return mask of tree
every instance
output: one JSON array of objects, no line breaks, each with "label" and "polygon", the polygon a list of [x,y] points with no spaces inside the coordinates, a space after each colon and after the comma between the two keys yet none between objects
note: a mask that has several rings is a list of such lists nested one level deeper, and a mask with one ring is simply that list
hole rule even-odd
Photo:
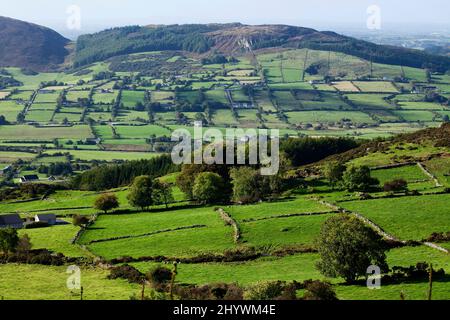
[{"label": "tree", "polygon": [[119,207],[119,202],[115,194],[102,194],[95,200],[94,204],[94,208],[103,211],[106,215],[109,210],[115,209]]},{"label": "tree", "polygon": [[19,112],[17,115],[16,120],[19,123],[23,123],[25,120],[25,116],[23,112]]},{"label": "tree", "polygon": [[360,276],[365,275],[368,267],[372,265],[377,265],[383,270],[387,270],[387,266],[385,253],[386,247],[381,237],[372,229],[367,226],[356,217],[344,214],[340,214],[332,217],[325,221],[321,229],[316,245],[318,249],[321,260],[317,264],[319,271],[326,276],[331,277],[342,277],[349,283],[353,282]]},{"label": "tree", "polygon": [[193,188],[193,197],[199,202],[204,204],[213,203],[219,201],[223,199],[222,190],[224,182],[221,176],[215,173],[209,172],[203,172],[198,175],[195,180]]},{"label": "tree", "polygon": [[233,168],[230,172],[230,177],[232,178],[233,190],[233,201],[240,203],[249,203],[256,202],[263,199],[270,191],[269,179],[261,176],[259,172],[253,168],[247,167],[240,167],[238,168]]},{"label": "tree", "polygon": [[152,195],[153,191],[153,182],[151,176],[140,176],[135,178],[127,198],[131,206],[139,208],[143,211],[153,204],[153,199]]},{"label": "tree", "polygon": [[329,162],[331,163],[327,163],[323,169],[324,176],[325,176],[333,187],[337,186],[340,181],[342,180],[344,172],[345,172],[346,168],[342,163],[338,162]]},{"label": "tree", "polygon": [[24,254],[28,254],[31,250],[32,249],[32,245],[30,237],[29,238],[28,234],[25,234],[21,237],[20,237],[19,241],[16,247],[17,252]]},{"label": "tree", "polygon": [[193,188],[195,184],[195,180],[199,174],[205,172],[209,172],[216,173],[223,178],[223,188],[221,191],[222,199],[227,200],[231,197],[232,191],[232,186],[230,182],[229,171],[228,166],[213,164],[215,165],[201,164],[200,165],[194,164],[186,164],[182,166],[181,173],[177,176],[176,183],[177,185],[186,196],[189,199],[193,199]]},{"label": "tree", "polygon": [[0,250],[5,254],[7,254],[11,252],[14,252],[19,242],[19,239],[18,234],[16,229],[10,228],[3,228],[5,229],[0,229]]},{"label": "tree", "polygon": [[72,222],[74,226],[83,227],[84,227],[89,224],[90,220],[88,217],[80,215],[74,215],[72,218]]},{"label": "tree", "polygon": [[346,189],[350,191],[368,191],[372,185],[376,185],[379,184],[379,181],[371,176],[370,168],[366,166],[362,166],[360,167],[351,167],[347,169],[343,175],[343,183]]},{"label": "tree", "polygon": [[154,180],[153,185],[153,200],[155,204],[164,204],[167,209],[169,203],[174,201],[171,185],[167,183],[159,181],[160,180]]},{"label": "tree", "polygon": [[6,119],[4,115],[0,115],[0,125],[8,125],[10,124]]}]

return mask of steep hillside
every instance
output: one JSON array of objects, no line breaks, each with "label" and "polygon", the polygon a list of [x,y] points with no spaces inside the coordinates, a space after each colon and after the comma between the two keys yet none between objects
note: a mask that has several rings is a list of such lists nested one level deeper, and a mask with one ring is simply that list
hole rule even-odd
[{"label": "steep hillside", "polygon": [[448,156],[450,152],[450,123],[444,123],[438,128],[430,128],[411,133],[399,135],[387,141],[379,141],[375,140],[362,145],[356,148],[341,154],[334,155],[318,163],[321,164],[331,161],[347,162],[358,158],[367,159],[373,158],[378,156],[383,158],[386,164],[391,164],[412,161],[416,161],[413,159],[424,159],[428,157],[439,156]]},{"label": "steep hillside", "polygon": [[60,64],[63,63],[68,51],[65,47],[70,41],[53,30],[41,26],[5,17],[0,17],[0,66],[3,67],[9,66],[13,67],[30,68],[37,71],[46,71],[54,69]]},{"label": "steep hillside", "polygon": [[98,61],[117,55],[156,50],[184,50],[197,53],[206,53],[210,51],[215,51],[230,54],[244,52],[250,49],[258,49],[278,47],[305,48],[341,52],[376,62],[414,67],[428,67],[434,70],[443,72],[450,69],[450,57],[432,55],[422,51],[390,46],[383,46],[345,36],[332,32],[320,32],[313,29],[283,25],[267,25],[251,26],[239,24],[210,24],[208,25],[187,25],[153,26],[142,27],[134,26],[110,29],[94,34],[81,36],[78,40],[76,49],[75,66],[79,66]]}]

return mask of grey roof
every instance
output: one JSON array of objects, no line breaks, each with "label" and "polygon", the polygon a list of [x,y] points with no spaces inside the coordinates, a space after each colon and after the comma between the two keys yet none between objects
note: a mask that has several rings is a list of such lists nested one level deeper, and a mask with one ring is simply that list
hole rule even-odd
[{"label": "grey roof", "polygon": [[0,225],[14,225],[23,224],[23,222],[19,215],[17,214],[10,214],[6,215],[0,215]]},{"label": "grey roof", "polygon": [[38,219],[41,220],[45,220],[56,219],[56,215],[52,214],[36,214],[36,217],[40,218]]},{"label": "grey roof", "polygon": [[22,179],[29,180],[39,180],[39,177],[36,175],[23,175],[25,176],[21,177]]}]

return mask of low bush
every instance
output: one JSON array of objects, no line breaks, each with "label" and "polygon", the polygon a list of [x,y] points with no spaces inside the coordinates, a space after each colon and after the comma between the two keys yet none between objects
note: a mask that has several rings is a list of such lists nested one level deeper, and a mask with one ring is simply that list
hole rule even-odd
[{"label": "low bush", "polygon": [[384,191],[387,192],[398,192],[407,191],[408,187],[408,182],[403,179],[398,179],[384,183]]},{"label": "low bush", "polygon": [[236,284],[232,284],[218,283],[220,284],[215,284],[199,286],[176,286],[174,290],[175,295],[179,297],[183,300],[243,300],[243,289]]},{"label": "low bush", "polygon": [[315,300],[330,301],[334,301],[338,300],[335,292],[331,284],[327,282],[323,282],[318,280],[314,281],[309,281],[305,282],[305,289],[306,291],[303,297],[303,300]]},{"label": "low bush", "polygon": [[146,278],[153,284],[156,285],[165,284],[169,282],[171,280],[172,276],[172,271],[169,269],[161,266],[157,266],[150,271],[146,274]]},{"label": "low bush", "polygon": [[110,274],[106,277],[109,279],[119,279],[117,278],[129,280],[128,281],[128,282],[133,283],[137,283],[141,284],[144,281],[145,277],[141,272],[134,267],[132,266],[127,265],[123,265],[121,266],[113,267],[110,272]]}]

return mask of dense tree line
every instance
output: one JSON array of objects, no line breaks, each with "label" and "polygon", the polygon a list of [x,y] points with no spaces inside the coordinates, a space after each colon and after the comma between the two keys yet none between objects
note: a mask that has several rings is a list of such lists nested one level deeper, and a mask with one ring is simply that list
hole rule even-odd
[{"label": "dense tree line", "polygon": [[359,143],[353,139],[347,138],[334,138],[330,137],[316,138],[304,137],[306,138],[290,138],[282,142],[281,149],[294,166],[299,166],[316,162],[334,154],[338,154],[357,147]]},{"label": "dense tree line", "polygon": [[215,30],[219,27],[207,25],[173,25],[171,26],[157,27],[153,28],[133,26],[115,28],[89,35],[83,35],[78,38],[76,48],[75,67],[106,59],[114,56],[119,55],[148,51],[177,50],[183,50],[198,53],[203,53],[209,50],[213,44],[212,40],[202,34]]},{"label": "dense tree line", "polygon": [[97,191],[110,189],[128,185],[133,181],[135,177],[146,175],[155,178],[177,170],[177,166],[174,165],[170,156],[171,155],[164,155],[147,160],[132,161],[117,165],[103,165],[84,172],[74,177],[71,182],[71,186],[76,189]]}]

